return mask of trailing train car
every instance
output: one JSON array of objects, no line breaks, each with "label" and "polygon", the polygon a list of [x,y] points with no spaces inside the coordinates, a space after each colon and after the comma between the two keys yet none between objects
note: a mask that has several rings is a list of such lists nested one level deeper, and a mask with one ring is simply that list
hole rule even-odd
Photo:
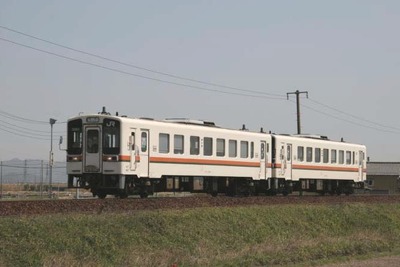
[{"label": "trailing train car", "polygon": [[[219,193],[230,195],[237,195],[290,193],[294,190],[316,191],[322,193],[349,193],[365,179],[365,146],[307,138],[269,134],[262,132],[252,132],[245,130],[234,130],[221,128],[210,122],[181,119],[173,119],[161,121],[143,118],[128,118],[124,116],[112,115],[103,110],[100,114],[81,115],[68,120],[67,143],[67,157],[68,187],[90,189],[93,195],[103,198],[110,194],[123,198],[135,194],[145,197],[155,192],[170,191],[206,192],[215,196]],[[338,165],[325,163],[325,149],[338,152]],[[314,152],[313,161],[301,160],[301,151],[300,146],[308,153],[310,147]],[[350,164],[340,165],[342,150],[345,158],[350,151]],[[323,162],[318,162],[318,150]],[[355,172],[361,168],[360,177]]]},{"label": "trailing train car", "polygon": [[276,183],[275,187],[280,188],[286,188],[283,193],[294,191],[308,191],[333,194],[349,194],[353,193],[356,187],[362,188],[366,177],[366,147],[362,145],[334,141],[328,140],[326,136],[298,135],[273,135],[272,140],[273,156],[272,180]]}]

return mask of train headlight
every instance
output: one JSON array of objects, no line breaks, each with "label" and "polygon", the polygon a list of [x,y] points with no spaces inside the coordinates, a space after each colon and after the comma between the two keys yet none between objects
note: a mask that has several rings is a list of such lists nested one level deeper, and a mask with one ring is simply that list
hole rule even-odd
[{"label": "train headlight", "polygon": [[104,155],[103,157],[103,161],[111,162],[115,162],[118,161],[118,156],[116,155]]},{"label": "train headlight", "polygon": [[82,156],[67,156],[67,162],[77,162],[82,161]]}]

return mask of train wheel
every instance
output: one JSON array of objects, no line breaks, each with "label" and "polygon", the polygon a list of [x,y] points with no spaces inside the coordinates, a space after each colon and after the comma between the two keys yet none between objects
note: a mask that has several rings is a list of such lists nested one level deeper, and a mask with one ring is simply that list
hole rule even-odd
[{"label": "train wheel", "polygon": [[140,198],[147,198],[148,197],[148,193],[146,192],[141,192],[140,194]]},{"label": "train wheel", "polygon": [[344,193],[348,196],[349,195],[354,194],[354,188],[351,186],[347,186],[347,188],[346,188]]},{"label": "train wheel", "polygon": [[107,195],[105,192],[98,192],[97,194],[100,199],[105,199]]},{"label": "train wheel", "polygon": [[218,192],[216,191],[212,191],[211,194],[214,198],[215,197],[218,195]]},{"label": "train wheel", "polygon": [[345,191],[345,195],[348,196],[354,193],[354,189],[351,188]]},{"label": "train wheel", "polygon": [[122,199],[124,199],[128,197],[128,194],[124,192],[122,193],[120,193],[119,197]]},{"label": "train wheel", "polygon": [[336,194],[339,196],[342,194],[342,190],[339,188],[336,190]]}]

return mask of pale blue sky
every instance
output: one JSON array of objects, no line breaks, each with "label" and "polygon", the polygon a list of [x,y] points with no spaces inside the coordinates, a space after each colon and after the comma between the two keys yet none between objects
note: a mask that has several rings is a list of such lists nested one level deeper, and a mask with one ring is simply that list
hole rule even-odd
[{"label": "pale blue sky", "polygon": [[[400,124],[398,119],[400,56],[400,1],[394,1],[138,1],[0,1],[0,25],[64,45],[146,68],[194,79],[250,90],[280,95],[297,90],[309,92],[310,99],[302,98],[302,104],[312,108],[302,107],[302,132],[307,133],[322,134],[334,139],[341,139],[367,145],[371,160],[400,161]],[[70,61],[19,46],[0,40],[0,111],[32,120],[48,121],[51,116],[62,122],[80,112],[95,113],[105,106],[111,111],[138,117],[187,117],[214,121],[222,127],[240,128],[243,123],[251,130],[263,129],[279,133],[296,133],[296,110],[294,102],[288,101],[223,94],[152,81]],[[19,132],[9,123],[25,128],[23,135],[48,134],[39,131],[51,131],[48,124],[39,125],[10,120],[0,113],[0,160],[6,160],[14,157],[48,159],[49,141],[19,136],[6,131]],[[229,92],[236,92],[228,89],[192,83],[123,66],[66,50],[0,28],[0,37],[51,52],[135,74]],[[66,124],[56,124],[55,139],[65,131]],[[64,161],[65,153],[57,150],[55,141],[55,157]],[[340,113],[319,105],[315,101],[344,112]]]}]

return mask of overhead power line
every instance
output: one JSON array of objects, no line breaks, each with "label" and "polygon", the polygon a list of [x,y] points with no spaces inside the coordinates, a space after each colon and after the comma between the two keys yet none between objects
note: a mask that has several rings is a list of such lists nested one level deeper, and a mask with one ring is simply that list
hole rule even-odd
[{"label": "overhead power line", "polygon": [[[387,130],[371,126],[370,126],[360,123],[346,119],[330,114],[322,111],[318,109],[318,110],[309,106],[302,104],[300,105],[308,109],[332,118],[349,123],[355,125],[365,128],[366,128],[382,132],[390,133],[395,134],[400,134],[400,131]],[[293,103],[295,102],[293,101],[292,101]]]},{"label": "overhead power line", "polygon": [[18,136],[25,137],[33,139],[42,140],[50,140],[50,138],[46,138],[42,137],[33,136],[30,134],[25,134],[17,132],[11,130],[6,128],[6,129],[0,126],[0,131],[2,131],[10,133]]},{"label": "overhead power line", "polygon": [[[0,110],[0,116],[10,119],[14,120],[12,121],[17,121],[27,123],[35,124],[48,125],[49,123],[48,121],[44,121],[31,119],[19,116],[6,112],[2,110]],[[59,122],[59,124],[64,124],[67,122],[65,121],[61,121],[63,122]],[[45,132],[44,130],[43,132]]]},{"label": "overhead power line", "polygon": [[14,115],[4,111],[0,110],[0,116],[6,117],[11,119],[19,121],[28,123],[41,124],[48,124],[48,122],[47,121],[43,121],[30,119],[25,118]]},{"label": "overhead power line", "polygon": [[[50,135],[49,131],[37,130],[29,128],[19,126],[2,120],[0,120],[0,126],[3,122],[3,124],[7,124],[7,125],[11,126],[11,130],[13,126],[14,127],[18,129],[14,129],[12,130],[17,130],[29,133],[32,133],[34,135],[50,137]],[[63,132],[56,132],[59,133],[65,133]]]},{"label": "overhead power line", "polygon": [[46,138],[50,138],[50,135],[37,133],[32,132],[28,130],[12,128],[15,127],[19,127],[8,123],[6,123],[4,124],[12,125],[12,127],[5,125],[0,124],[0,127],[2,127],[6,129],[11,131],[15,131],[19,133],[31,135],[33,138],[33,136]]},{"label": "overhead power line", "polygon": [[282,98],[285,96],[279,94],[275,94],[258,91],[239,88],[211,82],[203,81],[197,79],[189,78],[177,75],[159,71],[147,68],[132,64],[113,59],[103,56],[81,50],[77,49],[64,45],[54,42],[32,35],[19,31],[0,25],[0,28],[31,38],[37,40],[56,46],[72,51],[91,56],[96,58],[115,63],[125,66],[157,74],[177,79],[198,83],[206,85],[218,87],[233,90],[251,93],[253,93]]},{"label": "overhead power line", "polygon": [[[37,51],[43,53],[83,64],[92,66],[119,73],[164,83],[200,90],[226,94],[269,99],[285,100],[285,96],[281,95],[252,90],[243,89],[235,87],[185,77],[155,70],[128,63],[118,60],[99,55],[54,42],[32,35],[3,26],[0,25],[0,28],[12,32],[46,43],[72,51],[93,57],[110,62],[160,75],[166,76],[171,78],[178,79],[231,90],[240,91],[246,93],[238,93],[219,90],[165,80],[129,72],[101,65],[66,56],[27,45],[3,38],[0,38],[0,40]],[[323,115],[363,127],[383,132],[392,133],[399,133],[400,128],[389,126],[369,120],[363,118],[340,110],[313,99],[309,99],[311,102],[350,117],[354,119],[372,124],[380,127],[380,128],[370,126],[347,119],[342,118],[302,104],[302,106]],[[47,121],[38,121],[22,118],[17,116],[13,116],[14,119],[20,119],[24,121],[35,123],[47,124]],[[6,116],[7,113],[0,111],[0,115]],[[58,123],[66,123],[66,121]]]},{"label": "overhead power line", "polygon": [[392,127],[394,126],[389,126],[379,123],[363,118],[347,112],[345,112],[336,108],[330,106],[326,104],[320,102],[311,98],[309,98],[310,101],[315,103],[319,105],[327,108],[337,112],[353,118],[359,120],[372,124],[385,128],[390,129],[397,131],[400,131],[400,128]]},{"label": "overhead power line", "polygon": [[117,69],[108,67],[101,65],[69,57],[59,54],[41,49],[36,48],[28,45],[23,44],[3,38],[0,38],[0,40],[20,46],[34,50],[51,55],[61,58],[76,62],[83,64],[88,65],[107,70],[141,78],[175,85],[183,87],[186,87],[200,90],[213,92],[225,94],[242,96],[258,98],[269,99],[283,100],[286,98],[270,97],[263,95],[253,95],[241,93],[230,92],[214,89],[180,83],[150,77],[138,74],[132,73]]}]

